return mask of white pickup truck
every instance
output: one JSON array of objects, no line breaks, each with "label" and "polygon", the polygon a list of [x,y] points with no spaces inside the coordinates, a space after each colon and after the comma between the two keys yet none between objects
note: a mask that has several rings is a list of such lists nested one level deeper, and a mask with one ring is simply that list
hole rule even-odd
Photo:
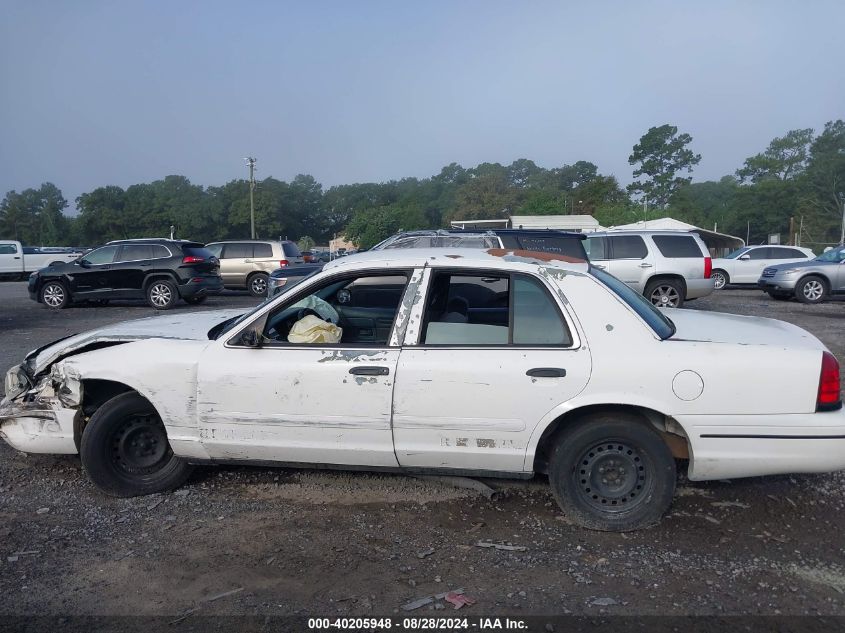
[{"label": "white pickup truck", "polygon": [[56,263],[64,263],[73,261],[81,255],[81,251],[73,251],[63,248],[44,247],[40,248],[32,247],[23,247],[19,241],[0,240],[0,277],[15,276],[24,278],[32,272]]}]

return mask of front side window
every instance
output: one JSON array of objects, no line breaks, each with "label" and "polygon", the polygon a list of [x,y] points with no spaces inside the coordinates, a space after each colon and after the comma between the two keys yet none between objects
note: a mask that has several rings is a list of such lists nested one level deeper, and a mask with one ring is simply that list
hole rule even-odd
[{"label": "front side window", "polygon": [[571,345],[571,339],[568,329],[549,294],[537,280],[524,275],[482,274],[439,272],[433,275],[427,297],[421,344],[426,345],[490,346],[519,345]]},{"label": "front side window", "polygon": [[648,253],[647,248],[641,236],[637,235],[631,235],[629,236],[615,236],[609,237],[611,246],[613,259],[642,259],[646,257]]},{"label": "front side window", "polygon": [[742,255],[749,251],[749,248],[743,247],[732,252],[724,256],[725,259],[736,259]]},{"label": "front side window", "polygon": [[771,259],[770,250],[772,249],[766,248],[756,248],[749,251],[748,255],[751,260],[756,260]]},{"label": "front side window", "polygon": [[382,273],[332,279],[309,291],[305,296],[299,295],[284,303],[268,315],[262,332],[264,344],[300,344],[386,346],[408,281],[408,275],[404,272],[388,275]]},{"label": "front side window", "polygon": [[222,258],[227,259],[244,259],[253,257],[253,245],[249,243],[229,243],[224,246]]},{"label": "front side window", "polygon": [[106,246],[101,248],[93,250],[84,256],[84,261],[93,265],[99,265],[113,262],[118,248],[117,246]]},{"label": "front side window", "polygon": [[17,248],[15,244],[0,244],[0,254],[17,254]]}]

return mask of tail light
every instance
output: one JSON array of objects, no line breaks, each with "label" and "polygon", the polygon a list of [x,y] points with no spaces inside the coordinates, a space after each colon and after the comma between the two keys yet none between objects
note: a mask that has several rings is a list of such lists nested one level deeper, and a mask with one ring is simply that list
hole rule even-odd
[{"label": "tail light", "polygon": [[712,269],[712,257],[708,256],[704,258],[704,278],[707,279],[711,277]]},{"label": "tail light", "polygon": [[195,256],[184,256],[182,262],[183,264],[200,263],[205,261],[205,257]]},{"label": "tail light", "polygon": [[279,263],[280,267],[284,267],[289,266],[289,261],[285,259],[283,259],[279,261]]},{"label": "tail light", "polygon": [[839,409],[842,405],[840,389],[840,369],[839,364],[834,355],[829,352],[825,351],[822,356],[822,360],[817,399],[816,411],[827,411]]}]

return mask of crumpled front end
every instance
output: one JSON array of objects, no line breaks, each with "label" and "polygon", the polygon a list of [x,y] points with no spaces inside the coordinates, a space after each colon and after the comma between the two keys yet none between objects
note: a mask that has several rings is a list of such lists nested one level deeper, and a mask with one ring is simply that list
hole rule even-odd
[{"label": "crumpled front end", "polygon": [[63,367],[62,362],[53,366],[51,373],[34,384],[22,366],[14,366],[7,374],[5,384],[6,396],[0,403],[0,437],[17,450],[32,453],[74,454],[78,453],[74,437],[74,422],[82,397],[82,384],[78,377]]}]

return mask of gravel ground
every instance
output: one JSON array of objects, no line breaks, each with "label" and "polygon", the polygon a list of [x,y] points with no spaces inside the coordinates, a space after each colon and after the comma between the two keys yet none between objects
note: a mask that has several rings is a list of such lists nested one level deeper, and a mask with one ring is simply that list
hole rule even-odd
[{"label": "gravel ground", "polygon": [[[407,601],[459,587],[478,601],[463,614],[698,615],[756,614],[845,615],[845,545],[845,474],[791,476],[699,483],[681,481],[672,511],[658,526],[631,534],[596,533],[573,527],[560,514],[542,477],[528,482],[487,481],[499,491],[493,501],[468,490],[406,476],[238,467],[199,468],[186,487],[171,494],[117,500],[100,494],[86,479],[77,458],[24,455],[0,445],[0,615],[253,615],[392,615]],[[53,312],[28,300],[23,283],[4,283],[0,287],[0,367],[4,372],[30,349],[74,332],[152,313],[151,308],[130,303]],[[845,359],[845,304],[810,306],[770,301],[757,291],[730,289],[689,304],[689,308],[776,317],[813,331],[839,357]],[[254,305],[256,301],[246,295],[229,293],[190,310]],[[481,541],[516,545],[516,550],[477,547]],[[436,602],[413,613],[423,615],[443,606]]]}]

